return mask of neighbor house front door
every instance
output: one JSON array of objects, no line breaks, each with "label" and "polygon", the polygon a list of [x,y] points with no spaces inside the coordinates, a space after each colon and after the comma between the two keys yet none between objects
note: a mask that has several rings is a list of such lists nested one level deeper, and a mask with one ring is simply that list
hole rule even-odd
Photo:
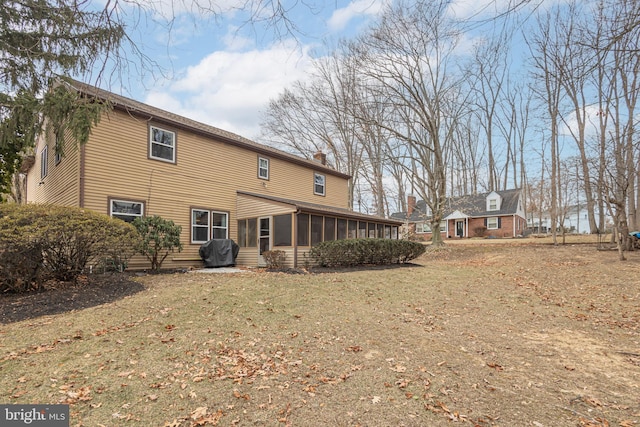
[{"label": "neighbor house front door", "polygon": [[464,237],[464,221],[456,221],[456,236],[459,237]]}]

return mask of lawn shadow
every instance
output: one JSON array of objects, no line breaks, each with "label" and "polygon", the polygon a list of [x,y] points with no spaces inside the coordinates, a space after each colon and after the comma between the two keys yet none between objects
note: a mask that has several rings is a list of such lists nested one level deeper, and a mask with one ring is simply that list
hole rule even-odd
[{"label": "lawn shadow", "polygon": [[137,293],[145,289],[142,284],[132,280],[127,273],[113,273],[111,274],[96,274],[90,275],[79,283],[64,284],[58,288],[20,294],[8,294],[0,295],[0,323],[5,324],[12,323],[48,315],[53,315],[91,307],[115,301]]}]

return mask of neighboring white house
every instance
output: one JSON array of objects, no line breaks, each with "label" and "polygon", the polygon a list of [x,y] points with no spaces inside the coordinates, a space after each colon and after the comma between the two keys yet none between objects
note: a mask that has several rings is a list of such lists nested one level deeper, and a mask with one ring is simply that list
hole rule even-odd
[{"label": "neighboring white house", "polygon": [[[567,212],[565,216],[563,225],[568,233],[585,234],[595,233],[595,230],[591,230],[589,223],[586,205],[573,205],[567,208]],[[550,213],[548,212],[544,212],[541,219],[537,213],[528,213],[527,218],[527,227],[534,233],[546,233],[551,230]],[[600,220],[599,212],[595,211],[595,219],[596,225]],[[609,222],[607,216],[605,222]]]}]

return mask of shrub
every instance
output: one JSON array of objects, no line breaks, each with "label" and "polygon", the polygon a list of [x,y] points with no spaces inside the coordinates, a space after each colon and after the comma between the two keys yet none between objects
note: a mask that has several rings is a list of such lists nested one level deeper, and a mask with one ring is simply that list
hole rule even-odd
[{"label": "shrub", "polygon": [[152,270],[159,271],[168,254],[175,251],[181,252],[183,247],[180,241],[181,226],[175,224],[172,220],[168,220],[156,215],[148,217],[136,218],[133,223],[141,237],[137,247],[137,251],[145,256],[151,263]]},{"label": "shrub", "polygon": [[477,237],[485,237],[487,231],[487,227],[483,226],[479,226],[474,228],[474,235]]},{"label": "shrub", "polygon": [[422,255],[425,251],[425,246],[420,243],[403,240],[381,239],[349,239],[323,242],[315,246],[310,250],[309,255],[321,267],[346,267],[369,264],[379,265],[399,263],[405,263]]},{"label": "shrub", "polygon": [[285,264],[286,256],[286,252],[279,250],[272,250],[270,251],[265,251],[262,255],[266,262],[268,269],[280,269],[284,268]]},{"label": "shrub", "polygon": [[4,204],[0,206],[0,286],[3,291],[21,292],[32,289],[40,289],[46,280],[53,279],[64,281],[76,280],[88,263],[97,261],[111,253],[117,253],[120,260],[126,261],[133,255],[137,234],[132,226],[120,220],[101,214],[80,208],[33,204],[28,205]]}]

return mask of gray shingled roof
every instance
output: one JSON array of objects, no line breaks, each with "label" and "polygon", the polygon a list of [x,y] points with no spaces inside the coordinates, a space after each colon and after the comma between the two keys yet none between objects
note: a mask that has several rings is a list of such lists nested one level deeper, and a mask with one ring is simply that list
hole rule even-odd
[{"label": "gray shingled roof", "polygon": [[348,209],[335,207],[300,201],[274,196],[241,191],[237,191],[237,194],[244,195],[291,205],[302,211],[310,213],[317,213],[327,215],[327,214],[332,215],[358,219],[374,222],[381,222],[401,225],[402,221],[397,219],[391,219],[373,215],[369,215],[353,211]]},{"label": "gray shingled roof", "polygon": [[[512,215],[517,213],[520,189],[510,189],[512,190],[496,191],[502,198],[501,210],[486,211],[486,199],[490,192],[475,195],[471,195],[448,198],[446,202],[444,213],[444,218],[457,210],[471,217],[482,217]],[[410,217],[407,217],[407,212],[401,212],[393,213],[390,217],[400,220],[414,222],[424,221],[430,217],[425,214],[428,211],[425,200],[421,200],[416,203],[416,207]]]},{"label": "gray shingled roof", "polygon": [[141,116],[161,122],[197,133],[268,156],[282,159],[294,163],[310,167],[328,174],[341,177],[350,180],[350,175],[341,172],[315,161],[306,159],[256,142],[231,132],[208,125],[134,100],[69,78],[71,88],[85,94],[106,101],[112,106],[133,115]]}]

